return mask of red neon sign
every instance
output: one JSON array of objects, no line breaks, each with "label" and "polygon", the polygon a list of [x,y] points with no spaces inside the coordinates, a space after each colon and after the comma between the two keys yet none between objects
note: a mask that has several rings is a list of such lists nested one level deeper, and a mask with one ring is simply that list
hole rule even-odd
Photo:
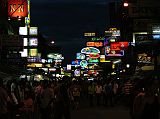
[{"label": "red neon sign", "polygon": [[27,0],[8,0],[8,17],[20,17],[18,18],[26,17],[28,14],[28,5]]},{"label": "red neon sign", "polygon": [[118,51],[127,49],[129,44],[127,43],[129,42],[114,42],[110,44],[110,49],[115,51],[119,50]]},{"label": "red neon sign", "polygon": [[100,57],[100,55],[98,54],[91,54],[90,53],[89,58],[96,59]]}]

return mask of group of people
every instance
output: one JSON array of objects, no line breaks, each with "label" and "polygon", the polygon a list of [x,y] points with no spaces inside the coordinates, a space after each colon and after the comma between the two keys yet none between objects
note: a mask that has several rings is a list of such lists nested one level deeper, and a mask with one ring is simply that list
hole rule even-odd
[{"label": "group of people", "polygon": [[117,99],[119,91],[118,83],[115,80],[113,84],[110,80],[110,82],[105,82],[104,84],[98,83],[100,82],[94,83],[95,82],[90,82],[88,88],[88,94],[90,106],[93,106],[94,100],[96,100],[96,105],[98,106],[102,105],[109,106],[107,105],[114,106],[112,105],[116,104]]},{"label": "group of people", "polygon": [[14,80],[5,85],[4,86],[3,79],[0,79],[0,119],[47,119],[51,119],[54,115],[54,119],[59,119],[63,116],[63,114],[66,119],[70,119],[69,102],[70,104],[71,95],[69,91],[69,86],[67,82],[64,82],[68,80],[65,76],[66,79],[61,80],[57,82],[51,82],[47,80],[45,80],[38,82],[20,81]]},{"label": "group of people", "polygon": [[[131,117],[134,119],[142,119],[144,118],[149,119],[152,114],[156,117],[151,119],[158,119],[157,116],[159,108],[160,101],[158,93],[155,93],[155,84],[151,88],[147,87],[143,88],[136,88],[135,82],[131,80],[127,80],[121,85],[115,80],[107,80],[103,82],[99,80],[95,81],[72,81],[70,77],[65,76],[60,80],[56,81],[52,81],[44,80],[39,82],[19,81],[14,80],[6,85],[3,85],[3,79],[0,79],[0,119],[19,119],[17,118],[26,119],[62,119],[63,117],[66,119],[71,119],[71,107],[76,110],[80,108],[82,96],[86,98],[89,106],[91,107],[95,105],[95,106],[99,106],[103,105],[107,107],[109,106],[111,107],[116,105],[120,100],[122,94],[124,98],[126,106],[128,106],[130,110]],[[159,89],[157,85],[157,89]]]}]

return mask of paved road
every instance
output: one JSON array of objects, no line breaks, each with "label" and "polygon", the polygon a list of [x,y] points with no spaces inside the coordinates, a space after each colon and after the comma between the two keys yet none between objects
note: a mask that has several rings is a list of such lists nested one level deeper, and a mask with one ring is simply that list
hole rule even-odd
[{"label": "paved road", "polygon": [[113,107],[96,106],[90,107],[86,105],[88,105],[86,100],[81,100],[81,105],[79,109],[80,110],[72,110],[72,119],[130,119],[129,111],[127,107],[124,107],[124,106],[120,104]]},{"label": "paved road", "polygon": [[85,108],[77,110],[72,111],[72,119],[130,119],[129,113],[128,109],[121,106],[118,106],[114,107],[107,107],[109,108],[101,107]]}]

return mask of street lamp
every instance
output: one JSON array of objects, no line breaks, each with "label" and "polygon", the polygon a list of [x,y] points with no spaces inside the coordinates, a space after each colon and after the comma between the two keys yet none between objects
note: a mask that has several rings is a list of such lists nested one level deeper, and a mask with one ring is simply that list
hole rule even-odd
[{"label": "street lamp", "polygon": [[129,68],[130,66],[130,64],[126,64],[126,67]]},{"label": "street lamp", "polygon": [[128,7],[128,3],[126,2],[124,2],[123,5],[124,7]]},{"label": "street lamp", "polygon": [[56,42],[52,41],[51,40],[51,44],[54,44]]}]

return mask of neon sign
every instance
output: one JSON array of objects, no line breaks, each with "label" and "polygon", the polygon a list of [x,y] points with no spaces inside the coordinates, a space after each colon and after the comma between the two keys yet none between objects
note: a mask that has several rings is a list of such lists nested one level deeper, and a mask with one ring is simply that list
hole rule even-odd
[{"label": "neon sign", "polygon": [[129,43],[127,42],[114,42],[110,44],[110,49],[113,50],[123,50],[128,48]]},{"label": "neon sign", "polygon": [[101,42],[87,42],[86,45],[90,47],[90,46],[92,47],[96,46],[94,47],[102,47],[103,45],[103,43]]},{"label": "neon sign", "polygon": [[84,33],[84,36],[95,36],[95,33],[93,32],[90,33],[89,31],[88,33]]},{"label": "neon sign", "polygon": [[100,57],[100,55],[98,54],[89,54],[89,58],[96,59]]},{"label": "neon sign", "polygon": [[74,62],[73,60],[71,64],[74,65],[80,65],[80,60],[75,60]]},{"label": "neon sign", "polygon": [[99,59],[95,59],[89,58],[88,61],[88,63],[98,63],[99,61]]},{"label": "neon sign", "polygon": [[111,51],[110,46],[106,46],[105,49],[105,55],[108,56],[124,56],[124,50],[112,50]]},{"label": "neon sign", "polygon": [[25,17],[28,15],[28,4],[27,0],[8,0],[8,16],[11,17],[16,17],[20,18]]},{"label": "neon sign", "polygon": [[87,48],[83,48],[81,51],[81,53],[88,54],[99,54],[100,52],[100,50],[96,48],[92,47],[85,47]]},{"label": "neon sign", "polygon": [[94,37],[90,39],[93,41],[104,41],[106,39],[103,37]]},{"label": "neon sign", "polygon": [[83,67],[87,67],[88,63],[86,60],[83,60],[80,62],[80,66]]},{"label": "neon sign", "polygon": [[76,59],[82,59],[80,60],[85,59],[85,55],[81,53],[77,53],[76,55]]}]

